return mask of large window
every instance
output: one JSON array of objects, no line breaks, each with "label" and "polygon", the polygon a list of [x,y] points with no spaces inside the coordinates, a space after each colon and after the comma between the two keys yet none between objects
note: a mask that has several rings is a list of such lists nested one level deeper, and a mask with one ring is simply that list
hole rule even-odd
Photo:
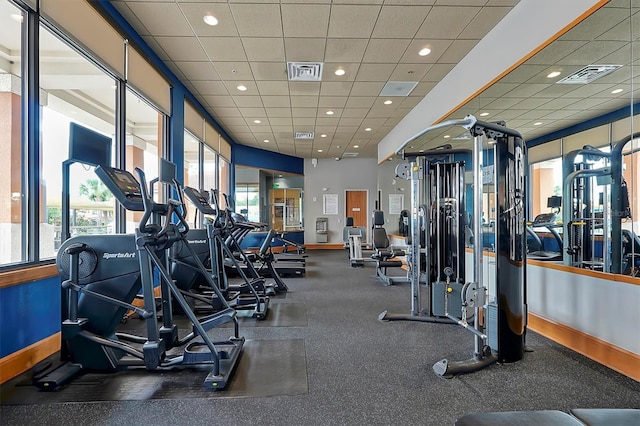
[{"label": "large window", "polygon": [[[163,115],[132,90],[126,90],[126,170],[133,172],[136,166],[144,171],[147,184],[158,176],[158,170],[159,160],[162,156],[162,144],[164,132],[163,121]],[[137,226],[142,213],[127,212],[126,231],[133,232]],[[156,184],[154,198],[162,195],[158,193],[159,188]]]},{"label": "large window", "polygon": [[[40,220],[40,258],[45,259],[54,257],[63,238],[61,234],[62,208],[63,162],[69,159],[69,129],[72,122],[94,130],[113,139],[115,131],[115,80],[43,27],[40,27],[40,76],[42,113],[41,120],[41,156],[42,160],[41,185],[42,209]],[[69,181],[70,212],[69,210],[70,235],[115,233],[115,201],[112,195],[99,180],[90,166],[77,163],[70,166]]]},{"label": "large window", "polygon": [[[204,145],[203,168],[203,189],[209,191],[213,189],[218,189],[217,178],[217,153],[212,149],[206,145]],[[224,200],[220,200],[221,204],[220,207],[224,207]],[[220,192],[220,198],[223,198]]]},{"label": "large window", "polygon": [[22,131],[21,122],[21,73],[22,53],[21,36],[23,17],[23,12],[5,0],[0,0],[0,51],[0,156],[3,161],[3,165],[0,169],[0,179],[3,183],[0,187],[0,241],[0,266],[27,260],[23,244],[25,237],[22,218],[24,192],[23,187],[22,149],[21,136]]}]

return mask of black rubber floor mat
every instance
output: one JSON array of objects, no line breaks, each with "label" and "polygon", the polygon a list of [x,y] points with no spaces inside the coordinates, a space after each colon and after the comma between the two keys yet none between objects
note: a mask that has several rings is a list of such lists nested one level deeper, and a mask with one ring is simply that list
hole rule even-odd
[{"label": "black rubber floor mat", "polygon": [[307,372],[304,339],[293,340],[251,340],[246,342],[239,362],[230,382],[225,390],[212,391],[203,388],[202,383],[207,373],[206,369],[190,369],[166,371],[148,371],[140,369],[119,372],[111,374],[84,374],[56,392],[44,392],[31,385],[28,379],[12,381],[2,386],[0,397],[0,405],[29,405],[62,403],[78,401],[110,401],[133,400],[238,397],[258,397],[308,394]]}]

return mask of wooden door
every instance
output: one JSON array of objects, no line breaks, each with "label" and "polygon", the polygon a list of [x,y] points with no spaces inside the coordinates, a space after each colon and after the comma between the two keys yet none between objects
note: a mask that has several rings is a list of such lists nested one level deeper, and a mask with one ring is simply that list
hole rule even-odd
[{"label": "wooden door", "polygon": [[354,221],[354,226],[361,226],[367,229],[367,220],[369,212],[367,206],[367,190],[346,190],[346,202],[345,204],[346,208],[345,217],[353,217]]}]

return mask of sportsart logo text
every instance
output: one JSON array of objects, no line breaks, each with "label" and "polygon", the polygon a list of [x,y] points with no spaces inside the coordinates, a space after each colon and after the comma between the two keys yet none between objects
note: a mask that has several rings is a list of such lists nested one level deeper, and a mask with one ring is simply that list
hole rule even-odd
[{"label": "sportsart logo text", "polygon": [[187,241],[191,244],[203,244],[207,243],[207,240],[189,240]]},{"label": "sportsart logo text", "polygon": [[107,260],[117,258],[133,258],[137,255],[136,254],[135,252],[115,253],[110,253],[107,252],[103,253],[103,259]]}]

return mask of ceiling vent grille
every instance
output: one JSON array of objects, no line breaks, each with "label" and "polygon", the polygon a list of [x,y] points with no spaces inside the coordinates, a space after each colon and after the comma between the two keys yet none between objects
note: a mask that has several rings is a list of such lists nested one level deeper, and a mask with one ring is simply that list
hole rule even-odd
[{"label": "ceiling vent grille", "polygon": [[289,81],[321,81],[323,64],[322,63],[302,62],[288,62],[287,65],[288,77]]},{"label": "ceiling vent grille", "polygon": [[416,86],[417,86],[418,82],[408,82],[388,81],[384,86],[380,93],[380,96],[401,96],[405,97],[409,95]]},{"label": "ceiling vent grille", "polygon": [[558,81],[557,84],[587,84],[616,70],[623,65],[588,65],[582,69]]},{"label": "ceiling vent grille", "polygon": [[314,139],[314,132],[295,132],[294,134],[294,138],[297,139]]},{"label": "ceiling vent grille", "polygon": [[348,157],[354,157],[358,156],[359,153],[357,152],[344,152],[342,155],[343,158]]}]

